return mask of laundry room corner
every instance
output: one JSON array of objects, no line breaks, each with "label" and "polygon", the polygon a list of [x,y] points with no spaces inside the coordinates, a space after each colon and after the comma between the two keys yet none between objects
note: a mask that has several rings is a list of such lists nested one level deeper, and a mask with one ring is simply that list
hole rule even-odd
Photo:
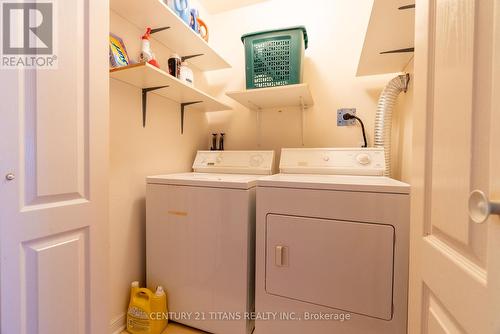
[{"label": "laundry room corner", "polygon": [[[227,149],[275,149],[278,161],[281,147],[359,147],[362,140],[359,126],[337,127],[337,110],[341,108],[356,108],[357,114],[363,121],[366,127],[369,145],[373,143],[374,122],[379,96],[386,85],[398,73],[367,76],[356,76],[359,61],[371,13],[373,0],[364,0],[355,2],[322,0],[309,3],[303,2],[298,5],[292,5],[287,0],[273,0],[214,14],[212,44],[226,56],[233,68],[224,71],[207,73],[210,89],[232,106],[233,110],[210,113],[208,116],[210,131],[216,133],[225,132]],[[304,81],[309,84],[315,104],[307,108],[302,118],[301,107],[284,107],[264,109],[260,112],[247,108],[223,95],[220,91],[237,91],[245,88],[245,50],[241,40],[242,35],[249,32],[298,25],[306,26],[310,44],[305,52]],[[401,95],[395,108],[394,123],[393,169],[395,176],[408,180],[409,152],[411,141],[411,112],[412,96],[410,83],[409,92]],[[301,139],[301,121],[304,125],[303,131],[304,143]],[[397,133],[403,134],[399,139]]]},{"label": "laundry room corner", "polygon": [[[210,44],[226,58],[233,68],[207,72],[196,71],[196,86],[231,106],[234,110],[206,113],[187,113],[185,121],[186,132],[181,136],[179,129],[179,105],[152,94],[148,97],[146,127],[142,128],[141,115],[137,110],[142,98],[136,88],[115,80],[111,80],[110,91],[111,134],[110,211],[111,246],[112,304],[112,327],[120,328],[123,323],[129,285],[132,280],[145,280],[145,193],[144,180],[146,176],[161,173],[189,171],[196,150],[208,148],[210,133],[225,133],[225,148],[230,150],[255,149],[263,150],[272,149],[276,151],[276,161],[280,160],[280,150],[285,147],[359,147],[362,140],[359,126],[341,127],[336,126],[337,109],[354,107],[366,126],[369,145],[373,144],[374,122],[379,96],[385,86],[396,74],[384,74],[372,76],[355,76],[372,8],[373,0],[363,0],[362,4],[339,1],[318,1],[306,10],[300,6],[292,6],[286,0],[272,0],[235,8],[212,8],[208,12],[199,2],[200,13],[210,28]],[[300,107],[270,108],[259,113],[260,121],[256,110],[249,109],[230,99],[224,92],[241,90],[245,85],[245,56],[241,36],[248,32],[275,28],[279,26],[305,25],[309,35],[309,47],[306,51],[303,80],[310,85],[315,104],[308,108],[303,116]],[[392,144],[392,166],[394,178],[408,182],[411,164],[411,139],[412,79],[407,93],[400,95],[394,112]],[[137,42],[143,32],[119,15],[111,11],[111,33],[119,31],[130,55],[140,54],[140,43]],[[151,45],[160,64],[165,64],[172,52],[153,39]],[[412,73],[411,63],[404,70]]]}]

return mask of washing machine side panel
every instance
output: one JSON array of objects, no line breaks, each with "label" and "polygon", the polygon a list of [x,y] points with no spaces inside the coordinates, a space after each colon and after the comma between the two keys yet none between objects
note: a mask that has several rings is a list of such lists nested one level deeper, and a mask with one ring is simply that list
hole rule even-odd
[{"label": "washing machine side panel", "polygon": [[300,217],[308,217],[357,222],[393,225],[395,231],[394,264],[393,319],[388,321],[350,313],[350,321],[277,321],[257,320],[255,334],[272,334],[276,333],[299,334],[306,332],[313,332],[317,334],[329,334],[335,331],[344,334],[397,334],[406,333],[407,323],[408,248],[409,244],[409,195],[402,194],[359,192],[263,187],[257,187],[256,258],[256,309],[257,313],[266,312],[292,312],[303,316],[305,313],[312,314],[332,314],[332,309],[270,294],[265,291],[266,239],[266,219],[269,214],[286,215]]},{"label": "washing machine side panel", "polygon": [[148,184],[146,204],[147,216],[146,232],[147,244],[147,284],[150,289],[162,284],[167,292],[169,310],[179,316],[183,314],[188,316],[172,320],[203,330],[225,334],[245,334],[250,332],[249,322],[245,320],[229,321],[222,319],[227,314],[243,314],[253,302],[250,298],[248,286],[253,273],[251,248],[250,244],[254,227],[252,208],[254,207],[255,193],[253,189],[247,190],[185,186]]}]

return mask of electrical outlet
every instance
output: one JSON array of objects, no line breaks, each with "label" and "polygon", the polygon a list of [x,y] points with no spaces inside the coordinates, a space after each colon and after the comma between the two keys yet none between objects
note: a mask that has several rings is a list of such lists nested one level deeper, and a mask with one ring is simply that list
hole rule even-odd
[{"label": "electrical outlet", "polygon": [[355,119],[345,120],[343,119],[343,115],[348,113],[352,115],[356,115],[356,109],[354,108],[342,108],[337,111],[337,126],[350,126],[355,125]]}]

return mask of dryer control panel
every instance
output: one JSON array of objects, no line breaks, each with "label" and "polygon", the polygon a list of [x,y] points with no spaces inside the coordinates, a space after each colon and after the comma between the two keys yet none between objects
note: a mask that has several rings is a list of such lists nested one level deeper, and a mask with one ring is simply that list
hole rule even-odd
[{"label": "dryer control panel", "polygon": [[296,149],[282,149],[280,163],[280,173],[298,174],[353,175],[380,176],[384,175],[385,163],[384,148],[379,148],[300,148]]},{"label": "dryer control panel", "polygon": [[193,166],[193,170],[196,172],[213,173],[244,174],[267,175],[271,175],[274,167],[274,151],[198,151]]}]

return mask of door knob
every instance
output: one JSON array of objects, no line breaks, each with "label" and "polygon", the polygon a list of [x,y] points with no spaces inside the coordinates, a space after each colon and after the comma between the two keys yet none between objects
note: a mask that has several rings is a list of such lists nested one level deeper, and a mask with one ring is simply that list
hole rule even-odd
[{"label": "door knob", "polygon": [[11,181],[15,179],[15,175],[12,173],[8,173],[9,174],[6,174],[5,178],[7,179],[5,180]]},{"label": "door knob", "polygon": [[469,216],[474,223],[480,224],[485,222],[491,214],[500,215],[500,202],[490,202],[488,198],[485,193],[479,190],[475,190],[471,192],[469,199]]}]

